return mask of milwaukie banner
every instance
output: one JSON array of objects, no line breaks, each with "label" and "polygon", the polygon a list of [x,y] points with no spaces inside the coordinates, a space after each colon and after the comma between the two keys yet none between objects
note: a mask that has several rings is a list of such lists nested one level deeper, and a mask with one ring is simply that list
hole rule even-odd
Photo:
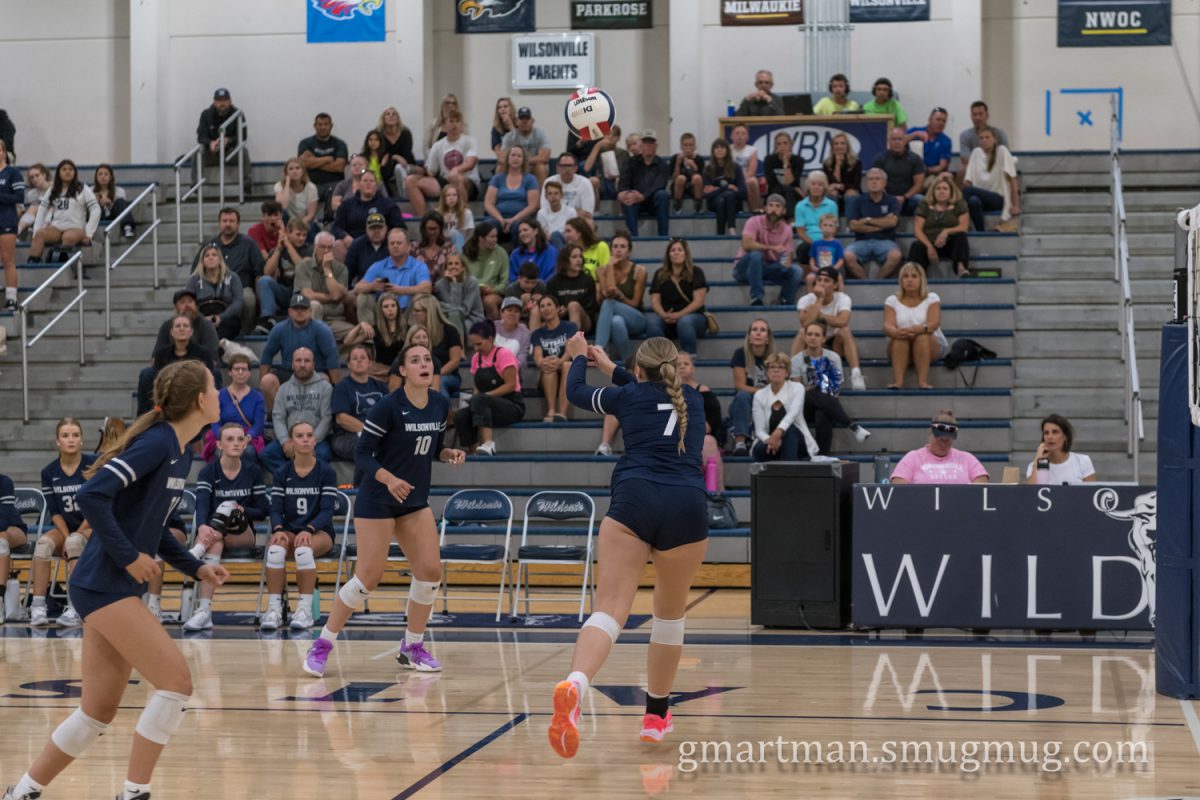
[{"label": "milwaukie banner", "polygon": [[1170,0],[1058,0],[1058,47],[1103,47],[1172,45]]},{"label": "milwaukie banner", "polygon": [[631,2],[626,0],[598,0],[589,2],[584,0],[571,0],[571,29],[576,30],[613,29],[647,29],[652,27],[652,0],[640,0]]},{"label": "milwaukie banner", "polygon": [[926,21],[930,20],[930,0],[850,0],[849,22],[857,24],[862,23],[893,22]]},{"label": "milwaukie banner", "polygon": [[1152,630],[1155,613],[1156,492],[1153,487],[1091,486],[963,486],[857,485],[854,491],[852,559],[853,625],[865,627],[933,627]]},{"label": "milwaukie banner", "polygon": [[776,25],[802,24],[804,20],[803,11],[803,0],[721,0],[721,26]]}]

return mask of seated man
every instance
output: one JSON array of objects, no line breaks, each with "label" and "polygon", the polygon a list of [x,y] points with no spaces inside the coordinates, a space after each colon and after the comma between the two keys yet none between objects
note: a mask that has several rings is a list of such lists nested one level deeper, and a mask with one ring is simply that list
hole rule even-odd
[{"label": "seated man", "polygon": [[826,324],[826,346],[832,345],[832,349],[845,359],[851,368],[851,387],[861,392],[867,388],[861,371],[857,346],[850,325],[852,306],[851,297],[837,289],[839,277],[837,270],[831,267],[822,267],[818,272],[812,290],[797,302],[799,317],[799,328],[791,349],[792,354],[801,352],[805,348],[804,331],[810,323],[820,320]]},{"label": "seated man", "polygon": [[[360,177],[368,171],[367,160],[361,154],[353,154],[349,162],[349,175],[334,186],[330,199],[330,209],[335,213],[342,202],[348,197],[358,192],[360,188]],[[378,187],[377,192],[384,197],[391,198],[391,193],[387,190],[386,182],[381,182]]]},{"label": "seated man", "polygon": [[885,191],[898,199],[901,205],[900,213],[905,216],[912,216],[923,197],[921,193],[924,183],[925,164],[921,157],[908,148],[908,138],[901,128],[892,128],[888,137],[888,148],[876,158],[873,167],[881,169],[886,173]]},{"label": "seated man", "polygon": [[697,152],[696,137],[691,133],[683,133],[680,139],[680,152],[671,157],[671,193],[673,200],[673,210],[677,213],[681,211],[685,195],[690,195],[693,200],[693,213],[700,213],[704,198],[703,168],[704,164],[703,158]]},{"label": "seated man", "polygon": [[657,156],[657,133],[652,130],[644,130],[640,136],[638,154],[630,157],[620,176],[617,199],[621,206],[627,228],[635,238],[638,234],[638,215],[653,213],[657,220],[657,231],[659,236],[669,236],[670,197],[668,190],[671,176],[669,163]]},{"label": "seated man", "polygon": [[314,370],[313,351],[300,346],[293,353],[290,379],[279,387],[274,399],[272,420],[276,438],[260,453],[260,459],[269,472],[276,473],[295,455],[295,445],[292,441],[290,432],[295,423],[306,422],[312,426],[313,443],[317,457],[326,462],[332,460],[332,451],[327,441],[332,421],[332,387],[325,375]]},{"label": "seated man", "polygon": [[[520,265],[516,279],[509,282],[504,291],[505,300],[516,299],[521,302],[521,313],[519,318],[527,322],[529,331],[536,330],[541,324],[539,305],[541,298],[547,294],[547,285],[540,277],[540,271],[536,262],[528,261]],[[526,362],[521,361],[521,367]]]},{"label": "seated man", "polygon": [[420,294],[431,294],[433,286],[427,265],[411,256],[411,245],[405,228],[397,227],[388,231],[388,256],[371,266],[361,280],[354,287],[359,322],[374,326],[376,322],[376,305],[380,295],[386,292],[396,295],[398,306],[402,312],[408,307],[413,296]]},{"label": "seated man", "polygon": [[[219,88],[214,93],[212,103],[201,113],[197,129],[197,143],[205,146],[201,153],[203,166],[216,166],[219,160],[221,140],[224,139],[226,158],[238,146],[240,133],[238,123],[234,123],[225,128],[223,135],[220,129],[238,110],[232,103],[230,92],[224,88]],[[249,154],[243,151],[243,162],[246,169],[246,179],[249,180]]]},{"label": "seated man", "polygon": [[325,220],[331,219],[333,210],[330,205],[330,199],[334,186],[343,179],[349,156],[349,149],[344,141],[332,135],[333,124],[331,116],[323,112],[316,115],[313,125],[315,134],[300,141],[297,146],[297,154],[308,173],[309,178],[318,190],[318,198],[325,207]]},{"label": "seated man", "polygon": [[[187,288],[176,291],[173,298],[174,306],[174,313],[167,317],[160,326],[152,353],[172,345],[171,333],[174,320],[181,315],[189,317],[192,324],[192,341],[208,352],[216,354],[220,346],[220,340],[216,329],[212,322],[200,314],[195,293]],[[152,396],[155,369],[151,366],[143,368],[138,375],[137,397],[148,399]]]},{"label": "seated man", "polygon": [[354,239],[346,254],[345,263],[347,270],[347,286],[352,287],[359,282],[372,265],[387,257],[387,242],[388,222],[382,214],[374,213],[367,216],[365,234]]},{"label": "seated man", "polygon": [[506,153],[513,145],[520,145],[525,152],[527,171],[534,175],[540,185],[546,182],[549,175],[549,164],[551,152],[549,140],[544,131],[536,127],[532,112],[528,107],[520,107],[517,112],[516,127],[504,135],[501,146]]},{"label": "seated man", "polygon": [[333,387],[331,406],[334,422],[330,442],[333,457],[339,460],[353,462],[355,445],[368,413],[388,392],[386,384],[370,376],[372,357],[370,349],[365,345],[359,344],[351,349],[348,359],[349,374]]},{"label": "seated man", "polygon": [[816,103],[813,110],[814,115],[829,115],[841,113],[860,111],[860,106],[858,102],[848,97],[849,83],[847,76],[841,73],[837,73],[830,77],[828,85],[830,96],[825,97]]},{"label": "seated man", "polygon": [[866,181],[867,191],[857,198],[857,203],[849,204],[847,211],[848,228],[855,234],[855,241],[850,244],[845,253],[846,269],[851,277],[862,279],[868,277],[866,262],[875,261],[880,263],[879,279],[890,277],[899,268],[901,257],[900,249],[895,240],[900,208],[897,198],[885,192],[886,174],[882,169],[872,168],[867,172]]},{"label": "seated man", "polygon": [[948,117],[946,109],[936,106],[931,112],[926,126],[910,129],[909,134],[911,139],[917,139],[923,142],[923,160],[925,167],[925,175],[922,192],[926,191],[937,177],[949,171],[953,144],[950,138],[944,133]]},{"label": "seated man", "polygon": [[589,179],[579,174],[579,160],[572,152],[562,152],[556,162],[556,174],[550,177],[544,182],[541,200],[541,209],[547,208],[548,202],[544,188],[554,181],[562,187],[564,205],[575,209],[578,216],[591,221],[595,210],[596,200],[596,192]]},{"label": "seated man", "polygon": [[[537,216],[537,220],[547,235],[551,244],[556,248],[561,250],[566,244],[564,229],[568,220],[573,219],[579,215],[576,208],[564,204],[564,193],[561,185],[552,179],[546,182],[542,200],[542,205]],[[589,185],[588,192],[592,191]]]},{"label": "seated man", "polygon": [[954,414],[948,410],[941,410],[932,418],[929,439],[926,446],[910,451],[903,457],[893,470],[890,477],[891,482],[897,484],[955,484],[986,483],[989,479],[988,472],[974,455],[968,452],[955,449],[953,445],[958,435],[959,429]]},{"label": "seated man", "polygon": [[[314,239],[312,256],[303,259],[296,265],[293,290],[309,300],[313,319],[324,322],[331,330],[338,345],[344,344],[357,327],[346,320],[345,300],[349,294],[349,279],[347,266],[335,260],[333,255],[334,237],[327,232],[320,232]],[[368,338],[364,335],[361,340]]]},{"label": "seated man", "polygon": [[772,92],[774,83],[772,71],[767,70],[759,70],[755,76],[755,90],[745,96],[736,111],[736,116],[783,116],[785,112],[780,98]]},{"label": "seated man", "polygon": [[750,305],[763,306],[764,281],[781,285],[779,303],[790,305],[796,301],[796,293],[803,280],[803,271],[792,263],[793,233],[785,217],[786,203],[783,197],[774,193],[767,198],[765,214],[752,216],[745,224],[734,268],[734,278],[739,282],[749,284]]},{"label": "seated man", "polygon": [[283,314],[284,307],[293,293],[296,265],[312,254],[313,246],[306,244],[308,228],[302,219],[293,219],[288,224],[283,235],[278,235],[276,243],[266,257],[263,276],[259,279],[257,287],[260,309],[260,317],[256,331],[265,335]]},{"label": "seated man", "polygon": [[423,217],[426,211],[426,200],[440,197],[442,188],[447,185],[454,185],[458,190],[460,199],[465,198],[469,201],[478,200],[481,194],[476,143],[472,137],[463,133],[464,125],[462,114],[456,107],[446,112],[443,125],[446,135],[434,143],[427,152],[424,164],[425,175],[409,174],[405,179],[406,194],[415,216]]},{"label": "seated man", "polygon": [[246,234],[258,247],[264,262],[277,247],[284,231],[283,220],[283,206],[275,200],[266,200],[261,204],[260,209],[261,216],[259,221],[250,226]]},{"label": "seated man", "polygon": [[974,149],[980,147],[979,138],[979,133],[985,129],[990,128],[994,133],[997,145],[1002,145],[1011,150],[1007,135],[1002,129],[990,124],[990,116],[987,104],[982,99],[972,103],[970,107],[970,115],[972,126],[962,131],[959,136],[959,147],[962,168],[961,172],[965,172],[970,156]]},{"label": "seated man", "polygon": [[[312,319],[310,300],[301,293],[297,293],[291,298],[287,319],[274,326],[269,334],[260,359],[260,388],[263,393],[266,409],[274,408],[275,395],[283,381],[287,381],[291,376],[291,365],[296,349],[304,348],[316,356],[317,368],[326,373],[331,385],[340,379],[340,372],[337,346],[330,328],[323,322]],[[272,368],[271,362],[277,355],[281,356],[281,364]]]},{"label": "seated man", "polygon": [[[257,299],[255,288],[258,278],[264,273],[265,259],[258,245],[248,237],[240,233],[240,212],[234,207],[230,206],[221,209],[218,213],[219,233],[212,242],[220,249],[228,269],[237,275],[243,287],[242,332],[247,333],[252,329],[257,318]],[[192,263],[192,271],[194,272],[204,248],[199,247]]]}]

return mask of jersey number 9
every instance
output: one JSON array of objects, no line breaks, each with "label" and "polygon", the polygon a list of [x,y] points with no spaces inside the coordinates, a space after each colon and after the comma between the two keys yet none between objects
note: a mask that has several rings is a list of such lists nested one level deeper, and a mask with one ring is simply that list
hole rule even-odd
[{"label": "jersey number 9", "polygon": [[308,502],[306,497],[298,497],[296,501],[297,510],[298,514],[303,515],[308,514]]}]

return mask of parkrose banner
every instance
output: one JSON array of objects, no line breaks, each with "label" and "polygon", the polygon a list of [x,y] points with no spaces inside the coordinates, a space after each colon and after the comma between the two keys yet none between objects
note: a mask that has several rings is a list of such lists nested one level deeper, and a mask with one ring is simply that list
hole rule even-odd
[{"label": "parkrose banner", "polygon": [[571,30],[614,29],[647,29],[652,27],[652,0],[592,0],[571,0]]}]

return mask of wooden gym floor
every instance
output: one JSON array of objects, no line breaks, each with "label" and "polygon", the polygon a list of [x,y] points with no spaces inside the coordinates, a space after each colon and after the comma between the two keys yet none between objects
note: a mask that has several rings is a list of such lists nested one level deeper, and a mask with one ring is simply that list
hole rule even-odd
[{"label": "wooden gym floor", "polygon": [[[661,746],[639,743],[647,625],[625,632],[585,701],[580,755],[564,763],[546,745],[550,689],[567,671],[574,630],[521,628],[433,629],[432,649],[446,664],[440,676],[400,671],[392,660],[400,628],[353,627],[337,645],[324,680],[314,680],[299,669],[307,644],[317,634],[264,636],[248,626],[228,626],[180,641],[196,681],[192,708],[155,774],[154,798],[385,800],[412,797],[534,798],[685,796],[704,798],[1163,798],[1200,797],[1200,729],[1196,706],[1155,694],[1153,649],[1147,636],[1100,633],[1093,642],[1065,633],[1046,638],[1013,633],[978,638],[958,631],[859,633],[764,631],[748,625],[748,593],[742,589],[694,590],[687,642],[676,686],[675,730]],[[32,638],[27,626],[9,624],[0,640],[0,787],[17,779],[53,729],[77,703],[81,640],[53,630]],[[134,725],[148,690],[139,682],[131,687],[110,733],[48,789],[46,798],[110,798],[120,785]],[[633,613],[649,613],[649,592],[641,592]]]}]

